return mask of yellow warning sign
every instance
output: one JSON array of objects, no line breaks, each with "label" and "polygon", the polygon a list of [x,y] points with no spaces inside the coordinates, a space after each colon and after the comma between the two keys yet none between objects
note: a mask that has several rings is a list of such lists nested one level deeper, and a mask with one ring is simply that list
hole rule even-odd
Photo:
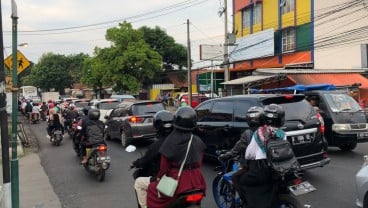
[{"label": "yellow warning sign", "polygon": [[[17,73],[19,74],[21,73],[30,66],[30,62],[18,49],[17,52]],[[5,66],[10,70],[12,70],[12,55],[9,55],[4,61]]]}]

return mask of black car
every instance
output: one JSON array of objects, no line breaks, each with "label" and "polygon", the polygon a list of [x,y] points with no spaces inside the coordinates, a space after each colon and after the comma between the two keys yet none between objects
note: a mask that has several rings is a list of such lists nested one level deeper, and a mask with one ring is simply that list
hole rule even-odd
[{"label": "black car", "polygon": [[105,131],[105,135],[106,139],[115,138],[120,139],[123,147],[128,145],[135,140],[140,139],[149,139],[154,138],[156,134],[153,128],[153,117],[156,112],[160,111],[165,109],[163,103],[156,101],[128,100],[130,101],[124,101],[118,105],[119,106],[111,111],[110,115],[105,117],[106,121],[105,122],[106,127]]},{"label": "black car", "polygon": [[368,125],[365,113],[354,99],[344,91],[339,90],[329,91],[315,90],[317,91],[310,91],[305,93],[308,100],[314,100],[315,105],[324,119],[325,127],[325,135],[329,146],[334,146],[338,147],[342,150],[347,151],[352,150],[356,147],[358,143],[368,142]]},{"label": "black car", "polygon": [[330,162],[326,152],[327,148],[327,144],[323,136],[322,132],[324,128],[317,112],[305,99],[305,95],[287,95],[265,94],[254,94],[250,95],[231,96],[209,100],[202,103],[195,109],[197,114],[198,120],[197,124],[201,137],[207,146],[206,156],[216,156],[216,150],[231,149],[239,138],[242,132],[249,127],[245,118],[246,113],[251,106],[264,106],[272,103],[281,104],[285,110],[285,123],[282,128],[286,132],[288,141],[292,144],[294,152],[300,164],[302,169],[306,169],[324,166]]}]

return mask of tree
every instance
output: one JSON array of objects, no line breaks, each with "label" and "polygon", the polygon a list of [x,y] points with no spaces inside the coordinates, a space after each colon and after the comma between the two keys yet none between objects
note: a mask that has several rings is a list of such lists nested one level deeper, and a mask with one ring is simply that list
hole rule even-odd
[{"label": "tree", "polygon": [[63,55],[57,55],[50,52],[42,55],[38,62],[32,69],[30,75],[24,78],[23,83],[29,85],[33,85],[45,90],[48,91],[52,88],[55,88],[55,90],[60,92],[60,94],[64,94],[64,90],[66,87],[70,87],[72,83],[72,79],[70,75],[67,71],[68,67],[68,59]]},{"label": "tree", "polygon": [[68,61],[68,66],[67,70],[72,79],[72,84],[76,83],[80,83],[80,81],[82,77],[83,66],[84,60],[88,58],[89,57],[88,55],[83,53],[78,53],[80,54],[76,54],[70,55],[66,57]]},{"label": "tree", "polygon": [[111,41],[112,45],[110,48],[98,51],[97,58],[105,63],[106,63],[106,72],[104,80],[104,84],[109,84],[114,83],[113,87],[114,91],[124,91],[137,92],[139,88],[143,87],[158,74],[162,72],[162,59],[159,53],[151,49],[151,47],[144,41],[142,32],[133,28],[131,24],[126,22],[119,23],[119,27],[111,28],[106,31],[106,40]]},{"label": "tree", "polygon": [[165,70],[172,70],[176,64],[180,69],[187,65],[187,48],[182,45],[175,42],[174,38],[168,35],[167,33],[157,26],[153,29],[144,26],[138,29],[143,33],[143,37],[146,43],[148,43],[152,49],[158,52],[162,57]]}]

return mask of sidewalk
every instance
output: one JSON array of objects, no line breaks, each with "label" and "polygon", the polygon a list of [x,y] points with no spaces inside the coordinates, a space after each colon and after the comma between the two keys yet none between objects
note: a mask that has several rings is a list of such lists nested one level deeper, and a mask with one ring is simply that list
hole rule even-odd
[{"label": "sidewalk", "polygon": [[[55,193],[51,184],[49,178],[46,174],[44,169],[41,164],[40,156],[35,152],[31,150],[26,150],[24,147],[25,153],[23,156],[18,156],[19,162],[19,198],[20,208],[62,208],[60,201]],[[29,129],[25,125],[25,130],[29,137],[30,135],[31,137]],[[3,171],[1,167],[0,176],[2,180],[2,171]],[[11,159],[11,148],[9,152]],[[4,200],[4,198],[1,199]]]}]

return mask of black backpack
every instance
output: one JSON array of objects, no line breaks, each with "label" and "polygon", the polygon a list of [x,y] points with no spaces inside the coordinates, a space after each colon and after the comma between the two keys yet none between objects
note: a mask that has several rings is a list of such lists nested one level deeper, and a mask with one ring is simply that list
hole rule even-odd
[{"label": "black backpack", "polygon": [[104,124],[100,121],[88,120],[87,123],[86,128],[86,132],[88,139],[88,140],[91,145],[96,144],[98,144],[104,142],[104,131],[103,133],[104,128]]},{"label": "black backpack", "polygon": [[298,162],[296,158],[291,145],[289,141],[278,137],[269,135],[265,127],[264,129],[264,134],[267,139],[266,142],[266,152],[268,164],[276,173],[282,176],[289,172],[292,172],[296,170],[300,167]]}]

